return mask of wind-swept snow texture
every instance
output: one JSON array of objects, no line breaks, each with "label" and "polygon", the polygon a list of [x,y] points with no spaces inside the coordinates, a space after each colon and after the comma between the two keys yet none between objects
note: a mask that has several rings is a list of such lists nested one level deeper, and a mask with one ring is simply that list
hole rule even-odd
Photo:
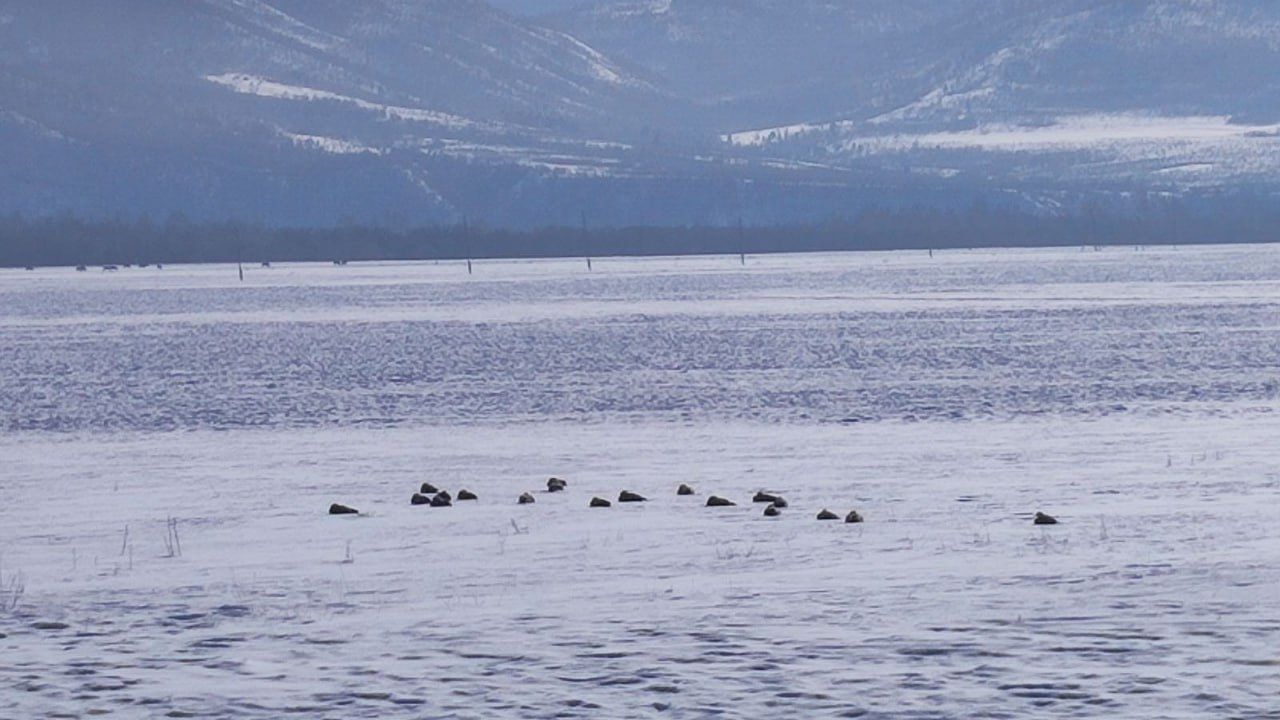
[{"label": "wind-swept snow texture", "polygon": [[[590,275],[581,261],[477,262],[470,277],[461,263],[246,266],[242,285],[233,266],[0,272],[0,468],[0,717],[153,716],[382,718],[465,717],[1271,717],[1280,693],[1280,524],[1279,248],[1221,247],[862,254],[735,258],[597,259]],[[409,505],[422,482],[480,496],[447,509]],[[770,520],[749,499],[759,489],[784,495],[790,506]],[[650,501],[588,510],[591,497],[615,498],[625,488]],[[813,520],[822,507],[867,518],[857,526]],[[361,509],[360,516],[327,516],[334,501]],[[541,493],[551,475],[569,480],[566,492]],[[736,500],[737,507],[704,508],[711,493]],[[1056,516],[1058,526],[1032,526],[1036,510]],[[681,482],[700,494],[677,498]]]}]

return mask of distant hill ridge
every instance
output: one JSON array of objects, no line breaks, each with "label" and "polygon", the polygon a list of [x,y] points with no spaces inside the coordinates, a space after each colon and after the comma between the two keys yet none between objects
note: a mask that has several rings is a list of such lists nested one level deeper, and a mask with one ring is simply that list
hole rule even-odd
[{"label": "distant hill ridge", "polygon": [[547,4],[543,13],[514,15],[480,0],[197,0],[185,3],[0,0],[0,153],[0,212],[106,218],[146,215],[320,226],[354,222],[399,227],[480,219],[496,226],[595,224],[771,224],[854,216],[865,209],[916,205],[965,206],[977,198],[1037,212],[1067,212],[1091,202],[1269,188],[1278,182],[1280,102],[1280,4],[1255,0],[651,0]]}]

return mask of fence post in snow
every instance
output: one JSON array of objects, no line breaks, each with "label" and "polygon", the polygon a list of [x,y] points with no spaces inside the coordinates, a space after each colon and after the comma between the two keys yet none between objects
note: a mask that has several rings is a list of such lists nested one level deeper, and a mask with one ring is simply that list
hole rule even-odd
[{"label": "fence post in snow", "polygon": [[590,273],[592,270],[592,263],[590,243],[586,216],[585,211],[581,211],[581,225],[587,269]]}]

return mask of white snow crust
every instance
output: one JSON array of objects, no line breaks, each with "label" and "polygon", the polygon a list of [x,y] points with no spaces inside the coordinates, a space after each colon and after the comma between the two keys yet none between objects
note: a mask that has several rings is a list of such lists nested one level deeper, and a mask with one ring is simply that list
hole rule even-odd
[{"label": "white snow crust", "polygon": [[[1280,248],[1222,246],[1196,248],[877,253],[752,257],[597,259],[590,275],[580,260],[456,263],[248,266],[171,267],[80,273],[67,269],[0,271],[0,469],[0,717],[124,716],[383,718],[464,717],[1268,717],[1280,693],[1280,524],[1280,411],[1275,360],[1280,350]],[[408,497],[423,481],[481,496],[450,509],[411,508]],[[790,500],[780,520],[766,520],[749,496],[765,488]],[[591,510],[588,499],[640,491],[650,503]],[[866,524],[817,523],[819,509],[860,510]],[[327,517],[329,502],[354,504],[360,517]],[[570,481],[563,494],[538,493],[551,474]],[[738,500],[737,508],[703,508],[712,492]],[[1057,515],[1060,526],[1033,527],[1035,510]],[[695,485],[698,497],[676,498],[677,483]],[[516,506],[520,492],[535,491],[536,504]],[[174,518],[180,549],[165,540]]]},{"label": "white snow crust", "polygon": [[278,82],[254,75],[239,73],[225,73],[206,76],[207,81],[230,89],[238,93],[277,99],[299,101],[325,101],[347,104],[382,115],[387,119],[429,123],[452,129],[460,129],[476,126],[474,122],[466,118],[446,113],[424,109],[383,104],[324,90]]}]

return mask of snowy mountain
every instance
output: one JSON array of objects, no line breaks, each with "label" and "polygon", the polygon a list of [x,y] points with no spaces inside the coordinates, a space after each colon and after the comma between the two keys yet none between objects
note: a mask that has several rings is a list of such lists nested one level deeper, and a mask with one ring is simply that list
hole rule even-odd
[{"label": "snowy mountain", "polygon": [[575,223],[583,211],[608,224],[770,222],[818,219],[891,203],[969,202],[976,195],[1012,197],[1048,209],[1088,193],[1187,193],[1274,184],[1280,161],[1276,123],[1280,121],[1280,4],[1259,0],[627,0],[522,3],[518,15],[481,0],[192,0],[184,3],[0,0],[0,149],[11,161],[0,167],[0,211],[45,214],[64,211],[99,217],[170,214],[309,225],[351,221],[401,225],[476,219],[500,225]]},{"label": "snowy mountain", "polygon": [[792,123],[830,112],[849,120],[944,122],[1031,119],[1074,112],[1152,112],[1183,115],[1260,114],[1280,119],[1275,70],[1280,59],[1280,6],[1266,0],[845,0],[746,0],[731,3],[690,0],[614,0],[552,17],[552,21],[617,58],[637,63],[658,76],[664,85],[706,105],[763,115],[786,110]]},{"label": "snowy mountain", "polygon": [[563,164],[586,148],[596,163],[600,144],[585,145],[604,129],[622,135],[638,124],[657,91],[564,32],[522,22],[472,0],[378,0],[353,4],[334,0],[206,0],[158,5],[144,0],[61,0],[50,5],[4,0],[0,5],[0,144],[17,162],[0,171],[16,209],[35,213],[50,205],[92,214],[128,213],[176,208],[201,216],[237,216],[287,222],[334,221],[344,217],[376,221],[397,221],[381,213],[403,214],[403,222],[435,221],[458,215],[460,178],[446,168],[450,162],[471,163],[487,155],[536,168]]},{"label": "snowy mountain", "polygon": [[986,19],[1000,15],[992,2],[938,2],[934,0],[857,0],[850,2],[763,0],[704,2],[685,0],[635,0],[595,4],[569,13],[551,16],[548,20],[612,54],[644,68],[665,87],[699,105],[708,122],[731,125],[765,117],[783,121],[890,109],[924,92],[958,52],[969,52],[968,46],[979,44]]},{"label": "snowy mountain", "polygon": [[[865,96],[838,94],[852,103],[840,110],[822,98],[792,100],[790,122],[724,134],[730,144],[761,149],[770,154],[845,165],[875,164],[904,167],[910,172],[1042,188],[1074,183],[1161,190],[1271,181],[1280,164],[1276,139],[1280,108],[1276,69],[1280,69],[1280,6],[1269,2],[1205,0],[1070,0],[1052,3],[1025,0],[959,1],[918,8],[908,32],[881,31],[898,50],[887,74],[881,76],[869,61],[864,86],[885,90]],[[841,12],[882,10],[874,2],[839,5]],[[788,67],[792,57],[770,58],[777,67]],[[834,69],[835,74],[855,72],[848,64]],[[835,88],[839,81],[823,77],[822,85]],[[834,13],[829,5],[818,3],[815,8]]]}]

